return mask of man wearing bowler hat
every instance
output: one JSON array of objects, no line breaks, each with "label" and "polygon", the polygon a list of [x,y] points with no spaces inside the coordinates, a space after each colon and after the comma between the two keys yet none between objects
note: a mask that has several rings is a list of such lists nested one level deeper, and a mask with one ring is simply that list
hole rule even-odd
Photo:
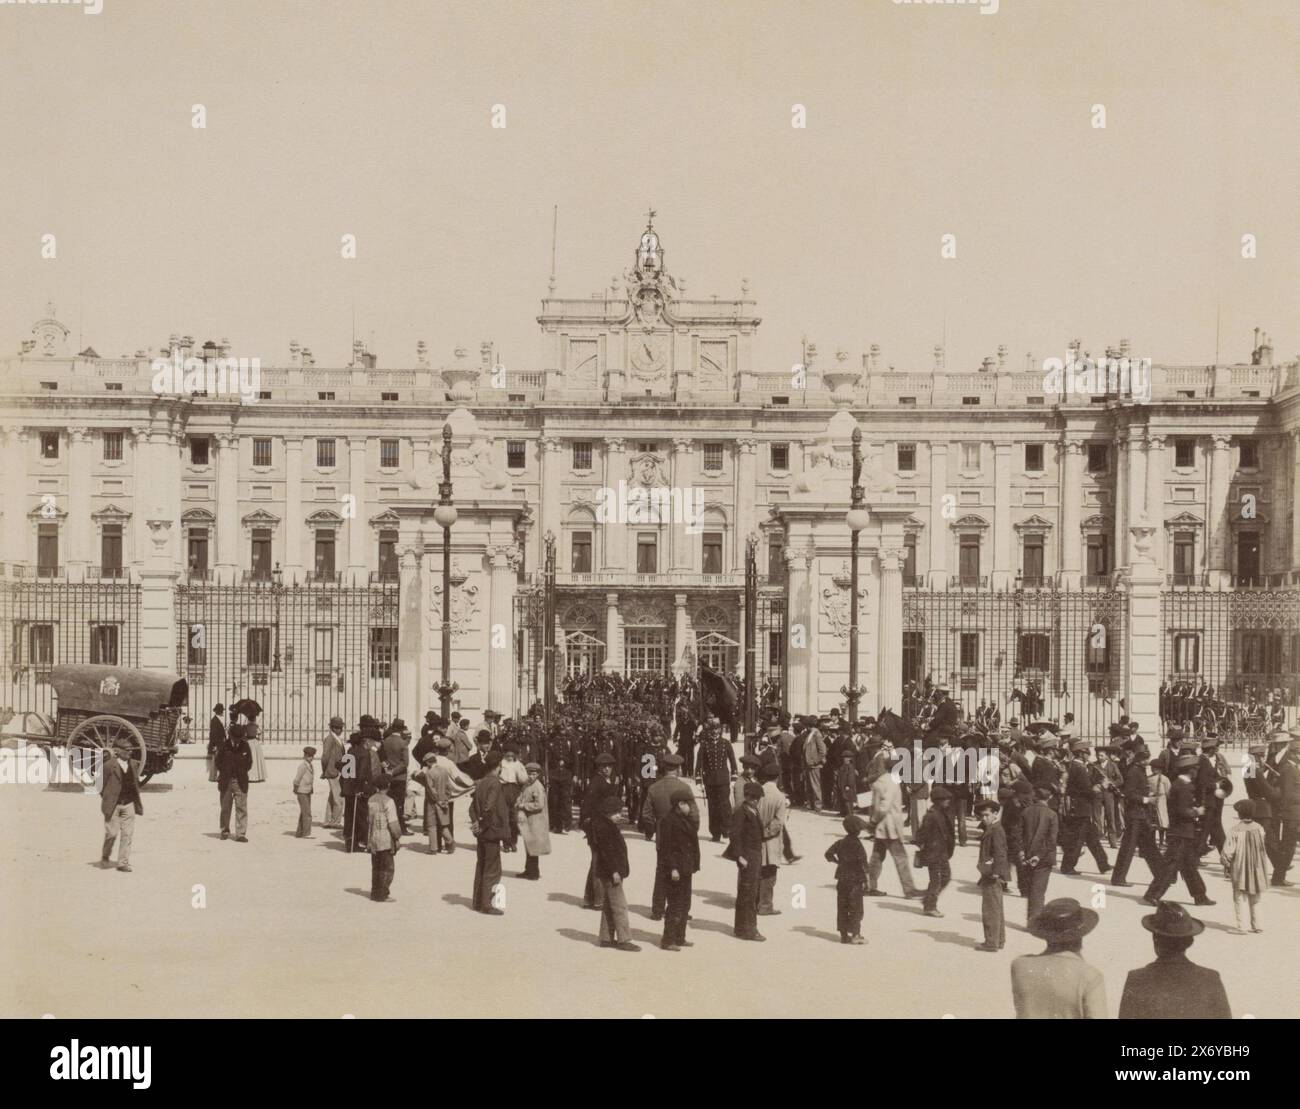
[{"label": "man wearing bowler hat", "polygon": [[1128,974],[1117,1015],[1121,1019],[1231,1019],[1231,1010],[1219,972],[1190,962],[1186,954],[1195,939],[1204,929],[1204,924],[1189,915],[1183,906],[1162,900],[1154,913],[1143,918],[1141,923],[1152,935],[1157,960]]},{"label": "man wearing bowler hat", "polygon": [[1082,958],[1082,940],[1098,923],[1098,914],[1068,897],[1047,902],[1028,929],[1032,934],[1046,942],[1044,951],[1036,955],[1018,956],[1011,963],[1011,981],[1016,1016],[1020,1019],[1105,1019],[1108,1015],[1103,975]]}]

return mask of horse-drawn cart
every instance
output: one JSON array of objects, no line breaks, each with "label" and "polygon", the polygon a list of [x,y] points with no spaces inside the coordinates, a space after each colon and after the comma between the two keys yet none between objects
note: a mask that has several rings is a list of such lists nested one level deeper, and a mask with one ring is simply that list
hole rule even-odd
[{"label": "horse-drawn cart", "polygon": [[66,748],[73,759],[86,761],[123,743],[129,749],[141,783],[171,768],[176,749],[178,721],[187,704],[188,682],[169,672],[100,665],[61,665],[53,667],[50,680],[57,700],[57,717],[53,720],[39,713],[26,713],[18,738],[47,749]]}]

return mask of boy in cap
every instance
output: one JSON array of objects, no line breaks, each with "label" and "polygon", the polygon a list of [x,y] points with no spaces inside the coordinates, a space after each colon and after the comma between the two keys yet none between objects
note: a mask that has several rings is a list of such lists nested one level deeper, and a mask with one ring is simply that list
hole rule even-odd
[{"label": "boy in cap", "polygon": [[676,797],[671,812],[659,820],[656,832],[657,881],[666,891],[665,920],[661,946],[664,950],[678,951],[691,943],[685,939],[692,893],[692,875],[699,871],[700,857],[698,833],[687,798]]},{"label": "boy in cap", "polygon": [[745,783],[742,805],[734,811],[731,835],[722,856],[737,863],[737,889],[733,932],[738,939],[762,942],[766,939],[757,930],[760,871],[763,843],[763,828],[758,809],[764,791],[757,781]]},{"label": "boy in cap", "polygon": [[924,916],[943,917],[937,907],[940,895],[951,879],[950,861],[955,849],[955,835],[950,810],[951,794],[946,786],[936,785],[931,788],[930,805],[923,819],[916,838],[917,851],[916,862],[918,867],[924,866],[928,869],[929,881],[922,903]]},{"label": "boy in cap", "polygon": [[564,756],[560,756],[557,760],[554,768],[550,771],[548,785],[548,807],[550,831],[562,835],[568,834],[572,823],[572,810],[571,793],[573,774]]},{"label": "boy in cap", "polygon": [[867,873],[867,854],[858,836],[870,826],[860,817],[850,812],[841,823],[847,835],[832,844],[825,853],[826,860],[836,863],[835,873],[837,893],[837,926],[842,944],[863,945],[866,941],[861,934]]},{"label": "boy in cap", "polygon": [[858,777],[855,763],[856,751],[850,746],[845,746],[841,753],[841,764],[835,771],[835,792],[841,817],[852,815],[857,801],[858,787]]},{"label": "boy in cap", "polygon": [[540,876],[538,857],[550,853],[549,822],[547,807],[546,788],[540,780],[541,765],[531,761],[524,765],[528,780],[515,800],[515,817],[518,831],[524,842],[526,857],[525,870],[518,876],[528,880],[537,880]]},{"label": "boy in cap", "polygon": [[1005,946],[1005,924],[1003,908],[1003,894],[1010,872],[1006,835],[1000,821],[1000,807],[997,801],[982,798],[974,805],[974,812],[984,828],[980,842],[978,866],[982,903],[981,915],[985,941],[975,949],[986,952],[997,952]]},{"label": "boy in cap", "polygon": [[1233,805],[1239,819],[1226,838],[1222,853],[1225,875],[1231,883],[1238,934],[1246,934],[1244,909],[1249,906],[1250,932],[1261,933],[1257,908],[1261,893],[1268,887],[1267,854],[1264,831],[1255,818],[1255,802],[1245,798]]},{"label": "boy in cap", "polygon": [[395,853],[399,845],[401,830],[396,804],[388,794],[392,778],[382,770],[373,781],[374,790],[367,802],[368,828],[368,845],[371,857],[371,901],[389,902],[391,885],[395,875]]},{"label": "boy in cap", "polygon": [[622,810],[622,798],[616,793],[604,797],[598,810],[588,822],[588,836],[594,856],[594,875],[602,890],[602,905],[599,937],[600,947],[610,947],[625,951],[638,951],[640,947],[632,942],[624,882],[630,873],[626,844],[614,819]]},{"label": "boy in cap", "polygon": [[[424,794],[424,826],[428,841],[428,850],[430,854],[454,852],[454,844],[451,833],[451,799],[450,794],[451,776],[446,765],[441,765],[437,753],[430,752],[423,755],[421,769],[414,774],[413,780],[422,787]],[[450,750],[450,745],[444,738],[445,750]]]},{"label": "boy in cap", "polygon": [[310,838],[312,823],[311,805],[314,788],[314,776],[312,760],[316,753],[316,748],[307,745],[303,750],[303,757],[297,768],[293,784],[293,791],[299,806],[299,815],[296,833],[297,838]]}]

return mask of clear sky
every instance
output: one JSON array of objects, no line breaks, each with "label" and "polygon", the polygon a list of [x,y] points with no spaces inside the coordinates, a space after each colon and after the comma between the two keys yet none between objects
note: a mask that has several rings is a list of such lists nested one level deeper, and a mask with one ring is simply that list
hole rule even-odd
[{"label": "clear sky", "polygon": [[[1278,359],[1300,353],[1300,5],[1293,0],[1002,0],[995,16],[969,6],[897,5],[892,0],[420,3],[400,0],[103,0],[103,13],[0,3],[0,348],[12,354],[51,299],[75,338],[108,356],[161,345],[171,331],[231,340],[232,353],[283,364],[291,338],[312,347],[319,365],[347,363],[354,319],[384,366],[413,364],[417,339],[428,341],[435,363],[492,338],[509,368],[540,368],[537,313],[548,282],[552,205],[559,205],[558,294],[587,297],[626,269],[652,203],[670,271],[696,296],[736,296],[745,277],[764,319],[756,348],[760,369],[788,368],[805,333],[827,354],[881,344],[885,363],[924,370],[946,329],[949,369],[971,369],[1004,342],[1014,367],[1062,353],[1075,336],[1095,353],[1126,336],[1135,355],[1173,362],[1212,362],[1220,312],[1224,360],[1246,360],[1254,325],[1273,334]],[[357,260],[340,258],[341,235],[357,236]],[[957,259],[940,258],[941,235],[956,235]],[[1241,235],[1256,235],[1258,258],[1242,260]],[[44,234],[56,235],[57,259],[41,259]],[[191,105],[206,106],[206,129],[191,127]],[[806,107],[807,128],[792,128],[792,105]],[[506,107],[506,128],[491,127],[494,104]],[[1093,128],[1093,104],[1105,105],[1106,129]]]}]

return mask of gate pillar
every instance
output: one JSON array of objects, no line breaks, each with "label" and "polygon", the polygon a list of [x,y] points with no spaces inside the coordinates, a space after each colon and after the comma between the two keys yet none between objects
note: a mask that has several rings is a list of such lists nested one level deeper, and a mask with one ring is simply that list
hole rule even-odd
[{"label": "gate pillar", "polygon": [[[141,574],[140,641],[139,664],[142,668],[172,671],[178,669],[176,615],[176,578],[175,561],[172,554],[173,521],[169,519],[149,519],[147,523],[151,548],[146,554]],[[182,669],[186,661],[181,657],[178,664]]]},{"label": "gate pillar", "polygon": [[1159,699],[1161,644],[1162,635],[1160,593],[1163,578],[1151,555],[1155,529],[1143,515],[1131,528],[1133,560],[1127,576],[1128,600],[1128,617],[1125,623],[1127,641],[1124,645],[1123,692],[1128,715],[1153,733],[1159,731]]},{"label": "gate pillar", "polygon": [[424,661],[425,652],[424,633],[427,621],[421,568],[423,544],[414,537],[405,537],[407,541],[400,551],[399,566],[397,673],[398,715],[413,726],[422,719],[424,710],[421,701],[426,692],[426,680],[430,672]]}]

